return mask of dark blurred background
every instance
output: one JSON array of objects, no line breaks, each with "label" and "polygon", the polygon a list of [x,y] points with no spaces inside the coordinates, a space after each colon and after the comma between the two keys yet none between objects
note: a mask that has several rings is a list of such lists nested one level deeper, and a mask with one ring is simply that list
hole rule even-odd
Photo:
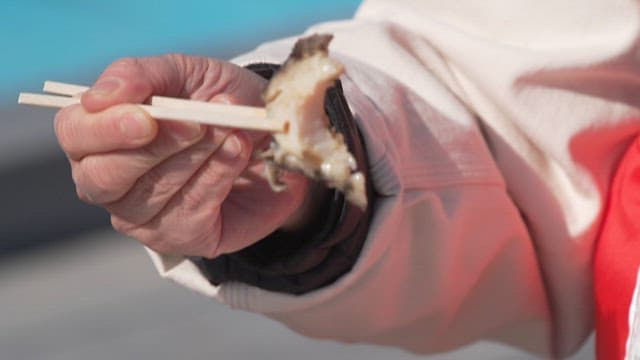
[{"label": "dark blurred background", "polygon": [[[0,8],[0,28],[2,52],[0,59],[0,360],[149,359],[425,359],[399,350],[365,345],[343,345],[332,342],[311,340],[294,334],[283,326],[256,315],[232,310],[159,279],[141,246],[110,230],[107,213],[77,201],[66,160],[56,144],[52,128],[54,110],[17,106],[16,101],[19,91],[40,92],[44,80],[51,80],[90,85],[105,66],[122,56],[141,56],[178,52],[213,56],[226,59],[251,49],[265,41],[298,34],[311,24],[322,21],[349,18],[358,6],[359,0],[326,0],[322,1],[278,0],[263,1],[141,0],[80,1],[76,0],[4,0]],[[454,353],[428,357],[433,360],[470,359],[534,359],[529,355],[495,344],[478,344]],[[590,343],[575,359],[593,359]]]}]

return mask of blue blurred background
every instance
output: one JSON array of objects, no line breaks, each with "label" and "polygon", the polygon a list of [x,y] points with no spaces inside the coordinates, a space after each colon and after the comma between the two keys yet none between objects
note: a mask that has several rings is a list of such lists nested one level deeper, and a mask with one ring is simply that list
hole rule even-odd
[{"label": "blue blurred background", "polygon": [[[75,195],[66,159],[57,146],[52,128],[54,110],[18,106],[16,102],[19,91],[40,92],[44,79],[90,85],[105,66],[120,57],[180,52],[228,58],[251,49],[264,41],[297,34],[313,23],[350,17],[358,7],[359,0],[274,0],[266,1],[142,0],[81,1],[77,0],[2,0],[0,11],[0,186],[0,359],[14,360],[215,359],[368,359],[418,360],[427,358],[398,350],[365,345],[344,345],[304,338],[258,315],[230,310],[205,298],[171,285],[158,277],[141,247],[133,241],[110,231],[108,215],[102,210],[82,204]],[[454,353],[427,357],[433,360],[471,359],[535,359],[529,355],[495,344],[478,344]],[[573,359],[593,359],[591,344]]]},{"label": "blue blurred background", "polygon": [[227,58],[267,40],[297,33],[314,23],[325,20],[351,17],[358,4],[358,0],[304,1],[286,0],[253,1],[156,0],[136,0],[84,1],[62,0],[55,1],[35,0],[18,1],[4,0],[0,15],[0,30],[4,37],[2,45],[4,55],[0,60],[3,71],[0,86],[0,98],[4,104],[14,101],[16,89],[38,89],[43,79],[55,78],[68,79],[97,72],[116,58],[124,56],[141,56],[170,52],[203,53]]}]

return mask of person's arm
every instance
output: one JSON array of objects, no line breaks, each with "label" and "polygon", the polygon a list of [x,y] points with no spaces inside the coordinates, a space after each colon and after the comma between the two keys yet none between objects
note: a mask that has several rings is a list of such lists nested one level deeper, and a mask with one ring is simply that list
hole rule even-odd
[{"label": "person's arm", "polygon": [[[215,260],[210,263],[223,265],[199,267],[190,259],[151,254],[161,275],[234,307],[264,314],[307,336],[347,341],[392,345],[426,353],[450,349],[481,339],[495,339],[541,353],[550,353],[550,316],[533,246],[525,224],[509,195],[473,116],[424,68],[413,75],[426,92],[418,94],[386,73],[337,53],[348,69],[342,83],[348,106],[365,144],[369,175],[375,196],[371,209],[371,222],[366,231],[363,247],[356,258],[349,258],[347,271],[325,282],[316,279],[316,265],[308,278],[297,276],[291,263],[274,269],[274,282],[261,280],[266,269],[255,265],[278,263],[278,253],[258,242],[255,251],[243,250],[233,255],[235,263],[258,268],[253,279],[229,279],[228,262]],[[292,41],[286,41],[264,47],[238,61],[247,64],[259,59],[277,63],[286,57]],[[340,269],[348,251],[339,250],[320,260],[331,269]],[[289,237],[296,245],[307,244],[307,236]],[[344,239],[353,242],[359,238],[356,226]],[[243,274],[245,269],[230,269],[233,274]],[[286,269],[291,269],[295,276],[287,277]],[[317,241],[315,251],[322,249],[322,243]],[[285,291],[297,287],[301,291]]]},{"label": "person's arm", "polygon": [[[58,137],[70,160],[78,194],[86,201],[107,208],[115,228],[146,245],[161,275],[237,308],[263,313],[308,336],[392,345],[423,352],[441,351],[484,338],[497,339],[543,352],[547,351],[549,317],[534,252],[522,219],[510,199],[473,118],[451,98],[444,102],[445,93],[430,79],[428,89],[441,105],[451,103],[458,115],[445,115],[429,101],[388,75],[349,58],[343,58],[349,75],[343,79],[344,93],[355,122],[344,124],[345,129],[359,129],[366,151],[367,167],[375,198],[371,198],[371,224],[367,214],[344,206],[326,220],[331,222],[326,236],[313,239],[290,237],[286,240],[314,246],[294,255],[309,262],[325,248],[327,257],[307,268],[290,268],[302,275],[289,278],[282,271],[273,278],[298,282],[290,293],[260,288],[262,284],[221,279],[218,285],[212,284],[222,271],[203,272],[191,259],[220,257],[252,246],[288,222],[308,195],[309,181],[298,174],[288,174],[286,192],[274,193],[262,175],[260,164],[249,161],[253,146],[262,143],[262,135],[153,120],[134,106],[120,104],[142,102],[153,94],[258,105],[265,81],[247,70],[210,59],[174,55],[155,58],[120,60],[106,70],[93,90],[83,95],[81,106],[72,106],[59,112],[55,123]],[[289,259],[267,251],[259,253],[269,261],[290,266]]]},{"label": "person's arm", "polygon": [[[556,114],[555,99],[566,92],[531,92],[529,112],[518,112],[520,103],[514,101],[496,109],[490,99],[513,100],[490,91],[503,85],[500,71],[486,75],[472,66],[477,58],[495,60],[488,51],[457,57],[451,48],[448,60],[421,36],[380,21],[327,26],[336,33],[335,54],[348,68],[343,80],[344,94],[365,147],[370,179],[375,196],[365,236],[347,233],[339,244],[356,244],[362,250],[350,253],[348,266],[328,266],[341,271],[321,281],[299,277],[293,287],[268,288],[267,282],[231,279],[222,268],[200,267],[193,260],[241,253],[292,220],[309,193],[309,181],[292,173],[287,192],[274,195],[260,176],[244,177],[256,138],[249,134],[177,127],[157,124],[145,117],[152,131],[142,138],[130,139],[117,132],[124,110],[134,110],[113,104],[142,101],[152,93],[258,105],[264,79],[235,67],[217,77],[207,72],[217,68],[216,62],[210,66],[170,66],[161,71],[150,62],[131,78],[121,67],[110,68],[106,75],[123,75],[129,80],[108,102],[83,97],[83,106],[64,110],[56,122],[61,143],[70,156],[79,193],[85,200],[103,205],[113,214],[116,227],[146,245],[161,275],[231,306],[265,314],[308,336],[391,345],[422,352],[441,351],[482,339],[494,339],[541,353],[561,356],[575,348],[589,331],[589,285],[582,271],[589,266],[589,230],[572,237],[576,225],[590,226],[594,195],[582,186],[592,180],[575,164],[555,161],[571,158],[578,124],[591,124],[587,118],[567,117],[561,122],[526,122],[534,115]],[[266,46],[241,60],[281,62],[291,49],[291,40]],[[265,263],[282,264],[291,258],[275,254],[266,240],[264,251],[246,251],[249,265],[263,272]],[[610,151],[634,127],[628,127],[584,150],[603,149],[605,166],[615,160]],[[343,251],[331,241],[331,252],[314,265],[341,259]],[[478,83],[486,84],[481,103],[466,103]],[[547,124],[554,136],[540,136],[526,124]],[[302,234],[311,228],[304,227],[283,243],[309,244]],[[605,102],[585,102],[585,113],[595,104],[609,115],[611,108]],[[291,254],[321,254],[322,240],[310,251]],[[274,278],[282,280],[291,268],[280,267]],[[315,276],[317,265],[298,269]],[[465,75],[480,75],[488,81],[471,81]],[[466,61],[465,72],[454,66]],[[185,82],[181,75],[196,76]],[[597,179],[607,171],[596,170]],[[173,75],[175,69],[189,70]]]}]

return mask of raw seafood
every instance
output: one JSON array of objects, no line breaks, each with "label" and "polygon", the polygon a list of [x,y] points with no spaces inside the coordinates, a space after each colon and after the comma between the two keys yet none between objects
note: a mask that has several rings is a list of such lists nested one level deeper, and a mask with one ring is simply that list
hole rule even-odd
[{"label": "raw seafood", "polygon": [[345,69],[342,64],[328,56],[328,45],[332,38],[332,35],[314,35],[298,40],[290,56],[283,66],[272,78],[263,96],[266,104],[267,117],[286,121],[286,131],[274,134],[270,149],[261,155],[266,161],[267,176],[273,190],[282,191],[286,186],[279,180],[280,168],[300,171],[310,178],[322,181],[329,186],[343,191],[348,201],[364,209],[367,203],[364,175],[358,171],[355,159],[349,151],[342,135],[332,128],[324,108],[324,99],[327,88],[331,87]]}]

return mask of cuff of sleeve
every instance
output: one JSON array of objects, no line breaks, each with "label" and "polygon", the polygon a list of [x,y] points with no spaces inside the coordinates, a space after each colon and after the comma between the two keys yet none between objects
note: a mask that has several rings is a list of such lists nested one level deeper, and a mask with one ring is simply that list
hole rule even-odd
[{"label": "cuff of sleeve", "polygon": [[[363,143],[343,94],[340,82],[338,80],[335,85],[328,90],[325,99],[325,110],[335,130],[343,135],[349,149],[356,159],[358,167],[364,173],[367,183],[368,206],[364,211],[346,201],[342,193],[332,190],[318,213],[324,215],[304,229],[293,233],[277,231],[253,245],[237,252],[220,256],[214,259],[197,258],[193,260],[213,285],[231,282],[241,282],[267,290],[292,294],[303,294],[331,284],[350,270],[356,262],[366,238],[370,219],[373,192],[368,171],[367,159]],[[270,64],[258,63],[246,67],[268,80],[280,66]]]}]

